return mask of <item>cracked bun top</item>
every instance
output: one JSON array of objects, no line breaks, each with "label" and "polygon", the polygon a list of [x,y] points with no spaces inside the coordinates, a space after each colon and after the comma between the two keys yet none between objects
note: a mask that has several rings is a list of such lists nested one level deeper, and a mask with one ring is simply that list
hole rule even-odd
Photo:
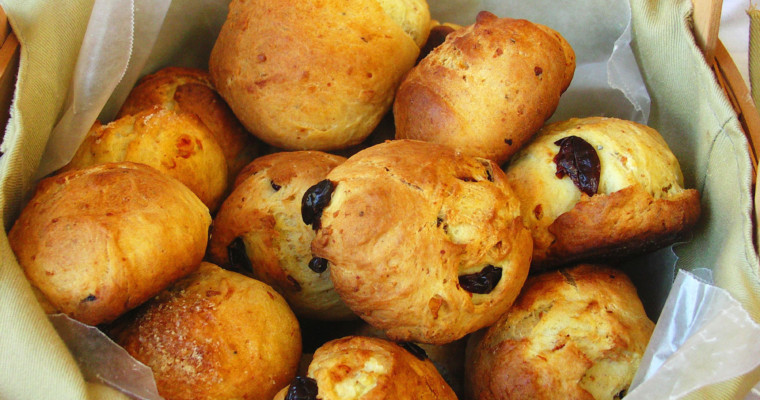
[{"label": "cracked bun top", "polygon": [[408,140],[394,140],[365,149],[331,171],[326,178],[332,186],[329,200],[316,209],[313,225],[318,229],[312,245],[313,255],[327,260],[336,290],[345,303],[364,320],[385,331],[390,339],[439,344],[450,342],[492,323],[511,305],[527,275],[532,242],[519,214],[519,204],[498,165],[488,160],[465,156],[444,145]]}]

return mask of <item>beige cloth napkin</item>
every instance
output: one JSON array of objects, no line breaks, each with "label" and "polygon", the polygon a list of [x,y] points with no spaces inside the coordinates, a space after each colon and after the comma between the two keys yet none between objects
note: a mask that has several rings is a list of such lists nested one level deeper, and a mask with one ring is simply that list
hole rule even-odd
[{"label": "beige cloth napkin", "polygon": [[[746,142],[732,109],[724,98],[691,38],[688,23],[690,0],[632,0],[634,47],[652,98],[651,125],[665,134],[682,163],[689,186],[698,188],[703,194],[704,216],[689,244],[675,248],[680,257],[679,268],[711,268],[717,285],[726,289],[744,306],[756,321],[760,321],[760,279],[758,275],[758,258],[753,246],[751,169]],[[61,112],[93,1],[0,0],[21,43],[21,60],[17,88],[0,160],[0,204],[4,228],[9,229],[34,185],[32,177],[40,162],[48,136]],[[0,297],[0,399],[105,399],[122,397],[119,393],[105,387],[85,382],[73,359],[38,305],[10,249],[6,235],[0,236]],[[697,399],[737,399],[760,379],[760,369],[743,377],[704,389],[689,397]],[[171,49],[171,44],[159,44],[160,48]]]}]

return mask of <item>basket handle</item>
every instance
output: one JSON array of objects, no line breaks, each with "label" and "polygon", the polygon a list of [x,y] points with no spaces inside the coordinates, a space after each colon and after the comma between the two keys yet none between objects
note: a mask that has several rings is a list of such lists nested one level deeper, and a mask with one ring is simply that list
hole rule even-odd
[{"label": "basket handle", "polygon": [[692,0],[693,6],[694,34],[697,44],[700,48],[705,56],[706,60],[712,60],[714,55],[718,38],[721,16],[722,0]]}]

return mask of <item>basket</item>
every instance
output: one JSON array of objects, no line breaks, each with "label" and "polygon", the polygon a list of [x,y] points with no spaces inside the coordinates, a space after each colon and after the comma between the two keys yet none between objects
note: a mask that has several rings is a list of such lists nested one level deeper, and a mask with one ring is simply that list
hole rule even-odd
[{"label": "basket", "polygon": [[[749,144],[750,162],[752,166],[752,188],[757,184],[758,159],[760,155],[760,117],[749,95],[749,91],[726,49],[717,38],[717,24],[719,20],[719,2],[704,0],[693,0],[695,4],[694,19],[694,34],[705,56],[706,64],[712,69],[717,83],[735,112],[744,134]],[[0,10],[0,40],[3,44],[0,48],[0,124],[6,126],[8,119],[8,110],[13,100],[17,70],[18,72],[21,51],[18,40],[8,24],[6,15]],[[757,216],[758,208],[756,205],[751,212],[753,223],[753,233],[757,238]],[[4,392],[3,382],[0,378],[0,398]],[[748,195],[757,200],[756,190]],[[4,354],[2,347],[2,339],[0,339],[0,355]],[[28,348],[35,343],[24,343]],[[35,385],[30,380],[27,385]],[[0,279],[3,272],[0,268]],[[9,210],[4,210],[7,216]],[[93,390],[88,388],[81,391]],[[718,11],[716,20],[716,6]],[[1,309],[0,316],[4,316]],[[4,365],[1,361],[0,366]]]}]

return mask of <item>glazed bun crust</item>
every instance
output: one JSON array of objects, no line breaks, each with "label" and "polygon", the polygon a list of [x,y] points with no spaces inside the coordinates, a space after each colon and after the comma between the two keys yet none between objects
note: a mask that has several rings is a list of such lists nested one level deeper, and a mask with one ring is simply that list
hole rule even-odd
[{"label": "glazed bun crust", "polygon": [[166,67],[142,78],[132,90],[119,111],[116,118],[137,113],[158,106],[178,112],[194,113],[209,129],[224,153],[228,168],[228,179],[233,180],[240,170],[258,155],[260,144],[251,134],[246,131],[213,86],[209,72],[200,69],[177,67]]},{"label": "glazed bun crust", "polygon": [[624,273],[605,266],[583,264],[567,269],[543,273],[529,278],[520,296],[511,309],[495,324],[483,333],[471,337],[465,369],[467,397],[474,400],[499,399],[619,399],[625,394],[635,374],[655,325],[646,315],[635,288]]},{"label": "glazed bun crust", "polygon": [[153,369],[159,393],[166,399],[271,399],[278,390],[295,376],[301,352],[301,338],[298,322],[284,299],[271,288],[263,283],[209,263],[203,263],[196,272],[181,280],[140,308],[117,323],[112,333],[116,341],[134,357]]},{"label": "glazed bun crust", "polygon": [[212,134],[201,120],[194,114],[177,112],[158,106],[133,115],[127,115],[108,124],[102,125],[96,122],[70,162],[61,171],[70,170],[100,163],[125,161],[146,164],[180,181],[193,191],[213,213],[223,199],[227,186],[227,167],[223,151]]},{"label": "glazed bun crust", "polygon": [[147,166],[130,163],[115,163],[98,165],[57,175],[41,181],[34,195],[9,233],[10,245],[39,297],[43,298],[48,312],[62,312],[82,322],[93,325],[111,321],[155,295],[174,281],[196,269],[204,256],[211,219],[208,210],[192,192],[179,182]]},{"label": "glazed bun crust", "polygon": [[571,81],[575,68],[575,58],[573,50],[561,35],[549,28],[528,21],[497,17],[489,12],[480,12],[475,24],[455,30],[447,35],[445,41],[434,49],[409,72],[399,87],[393,108],[397,139],[415,139],[445,144],[458,149],[468,155],[488,158],[499,164],[503,163],[525,143],[555,111],[560,97]]},{"label": "glazed bun crust", "polygon": [[315,272],[308,265],[312,258],[311,242],[315,236],[314,230],[302,221],[301,210],[301,200],[307,189],[325,178],[330,170],[343,162],[346,158],[317,151],[294,151],[277,153],[257,158],[243,170],[238,178],[239,184],[222,205],[214,220],[209,249],[210,259],[224,267],[232,267],[229,257],[230,247],[237,240],[242,241],[245,252],[239,256],[247,258],[250,269],[243,272],[270,284],[285,297],[297,315],[324,320],[351,319],[355,317],[334,291],[329,271]]},{"label": "glazed bun crust", "polygon": [[[392,1],[384,1],[384,7],[377,0],[304,2],[259,1],[234,1],[210,56],[210,72],[215,86],[247,129],[270,145],[289,150],[335,150],[358,144],[366,138],[390,108],[397,87],[403,75],[414,65],[419,49],[414,39],[384,11]],[[419,13],[426,4],[413,1],[399,1],[399,7],[415,6]],[[422,27],[427,29],[428,21]]]},{"label": "glazed bun crust", "polygon": [[[520,200],[523,218],[532,233],[534,241],[533,265],[537,268],[545,268],[578,260],[609,257],[619,257],[655,250],[673,242],[696,224],[700,213],[700,195],[695,189],[685,189],[680,165],[659,133],[652,128],[629,121],[612,118],[589,117],[557,122],[546,126],[538,133],[533,141],[516,155],[506,170],[507,176]],[[591,146],[599,159],[600,171],[597,192],[591,196],[581,191],[568,176],[558,178],[555,157],[561,149],[557,141],[572,136],[581,138]]]},{"label": "glazed bun crust", "polygon": [[[437,344],[450,342],[492,323],[511,305],[527,275],[532,245],[529,233],[522,223],[517,202],[500,168],[488,160],[467,157],[443,145],[409,140],[394,140],[363,150],[329,173],[327,178],[335,185],[330,202],[323,210],[319,229],[311,247],[314,255],[328,260],[334,285],[342,300],[365,321],[382,330],[392,339]],[[460,276],[479,273],[490,266],[502,268],[501,278],[489,293],[474,294],[459,285]]]}]

